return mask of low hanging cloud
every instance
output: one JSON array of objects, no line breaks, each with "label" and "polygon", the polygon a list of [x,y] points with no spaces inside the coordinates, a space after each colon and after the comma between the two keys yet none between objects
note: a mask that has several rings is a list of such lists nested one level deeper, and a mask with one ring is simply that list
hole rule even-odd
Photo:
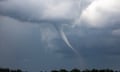
[{"label": "low hanging cloud", "polygon": [[86,0],[82,1],[84,0],[24,0],[7,0],[0,2],[0,15],[3,15],[7,16],[23,21],[35,22],[39,23],[43,22],[50,23],[67,24],[65,23],[69,24],[73,23],[82,24],[81,21],[83,21],[90,26],[99,27],[104,26],[109,23],[105,23],[111,20],[111,22],[114,22],[119,21],[119,17],[120,9],[119,11],[120,4],[119,6],[120,1],[118,0]]},{"label": "low hanging cloud", "polygon": [[[119,29],[120,15],[120,9],[119,11],[120,5],[119,6],[120,1],[118,0],[83,0],[6,0],[4,1],[0,1],[0,15],[6,16],[22,21],[31,22],[41,24],[41,23],[54,24],[68,24],[67,26],[71,26],[69,24],[74,23],[80,25],[79,28],[79,30],[77,28],[77,31],[81,30],[80,28],[82,28],[82,25],[86,27],[83,28],[91,27],[98,28],[107,28],[103,30],[110,30],[112,34],[118,35],[115,33],[119,33]],[[48,37],[50,38],[49,40],[56,38],[54,36],[52,37]],[[47,32],[48,35],[51,31],[49,31],[49,33]],[[68,33],[70,32],[66,31],[66,33]],[[45,35],[46,35],[46,33],[42,33]],[[78,35],[80,34],[75,33]],[[69,34],[66,36],[71,35]],[[44,36],[43,38],[45,39]],[[65,28],[64,30],[66,30]],[[77,22],[74,22],[75,21]],[[72,28],[71,29],[72,31]]]},{"label": "low hanging cloud", "polygon": [[43,22],[63,22],[67,21],[66,22],[74,20],[78,15],[79,13],[79,0],[73,0],[75,1],[71,0],[7,0],[9,1],[4,1],[0,2],[0,15],[10,16],[10,17],[23,21],[38,22],[38,23]]},{"label": "low hanging cloud", "polygon": [[[5,1],[1,2],[0,6],[1,6],[0,10],[1,8],[0,14],[14,18],[18,20],[23,21],[31,22],[41,24],[41,23],[56,24],[71,24],[71,22],[75,22],[74,21],[77,17],[79,14],[79,0],[74,0],[76,1],[70,0],[30,0],[22,1],[24,0],[19,1],[14,0],[10,1],[5,2],[7,1]],[[70,44],[65,35],[65,34],[63,35],[64,32],[59,32],[62,34],[60,34],[65,43],[69,46]],[[57,26],[59,25],[55,26],[56,28],[60,28]],[[58,32],[60,31],[59,29]]]}]

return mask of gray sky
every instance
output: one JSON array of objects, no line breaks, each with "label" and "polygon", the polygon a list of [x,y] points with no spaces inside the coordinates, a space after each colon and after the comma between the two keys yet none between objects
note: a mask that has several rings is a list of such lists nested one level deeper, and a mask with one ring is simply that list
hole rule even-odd
[{"label": "gray sky", "polygon": [[[65,68],[67,69],[78,68],[82,69],[91,68],[103,68],[120,69],[120,35],[120,1],[118,0],[64,0],[0,0],[0,56],[1,58],[0,63],[0,67],[19,68],[25,70],[27,70],[33,72],[38,72],[41,70],[48,70]],[[69,42],[68,46],[64,39],[59,33],[55,27],[55,23],[57,25],[56,26],[63,30]],[[74,51],[69,47],[69,43],[70,43],[73,48],[78,52],[78,54],[74,53]]]}]

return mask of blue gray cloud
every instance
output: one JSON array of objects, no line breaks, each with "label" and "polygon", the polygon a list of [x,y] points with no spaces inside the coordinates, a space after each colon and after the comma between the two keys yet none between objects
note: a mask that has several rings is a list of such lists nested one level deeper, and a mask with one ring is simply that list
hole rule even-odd
[{"label": "blue gray cloud", "polygon": [[[46,70],[49,69],[54,69],[65,68],[70,69],[75,67],[84,69],[85,68],[106,68],[119,69],[120,51],[119,47],[120,47],[119,43],[120,43],[120,10],[119,11],[120,5],[119,6],[120,1],[118,0],[80,0],[82,1],[76,0],[24,0],[5,0],[0,1],[0,57],[4,58],[0,61],[0,66],[7,67],[15,68],[16,67],[24,69],[31,70],[33,69],[39,71],[39,68]],[[73,47],[79,52],[79,59],[76,55],[64,42],[52,24],[56,24],[60,27],[63,23],[64,31],[65,33]]]},{"label": "blue gray cloud", "polygon": [[47,1],[43,0],[25,0],[27,1],[21,0],[19,1],[13,0],[9,1],[4,1],[0,3],[0,10],[1,8],[0,14],[2,15],[9,16],[16,19],[24,21],[40,22],[54,22],[59,21],[57,22],[64,21],[71,21],[73,20],[78,16],[79,12],[79,0],[74,0],[76,1],[70,0],[45,0]]}]

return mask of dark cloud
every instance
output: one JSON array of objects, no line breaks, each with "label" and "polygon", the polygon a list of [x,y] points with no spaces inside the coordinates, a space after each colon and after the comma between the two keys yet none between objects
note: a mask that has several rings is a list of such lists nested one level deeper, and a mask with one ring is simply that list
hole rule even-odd
[{"label": "dark cloud", "polygon": [[[3,2],[0,3],[0,10],[1,8],[0,13],[2,15],[7,16],[23,21],[34,22],[39,23],[43,22],[48,23],[55,23],[53,22],[57,23],[56,22],[60,24],[69,23],[76,18],[76,15],[77,17],[79,13],[79,9],[76,7],[79,7],[79,4],[76,4],[80,1],[78,0],[74,1],[70,0],[70,1],[65,0],[63,1],[64,0],[60,1],[59,0],[57,1],[53,1],[55,0],[50,1],[48,5],[47,2],[42,0],[38,1],[39,0],[36,0],[32,1],[34,0],[26,1],[19,1],[17,2],[14,0],[11,1]],[[64,9],[63,7],[64,5]]]},{"label": "dark cloud", "polygon": [[[77,6],[81,6],[77,3],[80,1],[76,0],[74,3],[72,0],[56,0],[58,1],[52,0],[50,1],[50,5],[46,2],[50,0],[25,0],[27,1],[19,0],[21,1],[16,0],[12,0],[10,1],[2,2],[1,0],[0,5],[0,57],[4,58],[0,60],[0,64],[1,66],[12,67],[12,68],[17,67],[24,69],[32,70],[33,68],[37,72],[40,68],[45,70],[52,69],[66,68],[70,69],[74,67],[87,68],[85,67],[92,68],[108,68],[119,69],[120,51],[120,44],[119,46],[120,40],[120,23],[119,18],[120,20],[119,9],[119,1],[117,0],[112,0],[108,2],[108,0],[105,0],[106,3],[102,3],[105,1],[100,0],[90,1],[84,0],[87,2],[82,1],[83,6],[82,11],[82,13],[80,19],[78,19],[77,26],[74,22],[80,16],[79,14],[80,10],[77,10],[81,7],[76,8]],[[58,24],[58,26],[63,23],[64,31],[65,33],[68,38],[69,41],[74,48],[78,51],[79,55],[78,57],[65,43],[62,39],[59,34],[56,30],[52,24]],[[70,25],[72,22],[74,26]]]}]

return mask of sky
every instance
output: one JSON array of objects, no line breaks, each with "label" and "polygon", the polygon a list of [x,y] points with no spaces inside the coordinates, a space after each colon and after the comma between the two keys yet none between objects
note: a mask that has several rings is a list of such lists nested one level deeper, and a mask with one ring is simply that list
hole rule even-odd
[{"label": "sky", "polygon": [[17,68],[31,72],[38,72],[41,70],[47,70],[47,71],[55,69],[63,69],[61,68],[70,69],[76,68],[83,69],[90,69],[94,68],[101,69],[108,68],[118,70],[116,69],[120,69],[120,1],[118,0],[0,0],[0,67],[10,68],[15,69]]}]

